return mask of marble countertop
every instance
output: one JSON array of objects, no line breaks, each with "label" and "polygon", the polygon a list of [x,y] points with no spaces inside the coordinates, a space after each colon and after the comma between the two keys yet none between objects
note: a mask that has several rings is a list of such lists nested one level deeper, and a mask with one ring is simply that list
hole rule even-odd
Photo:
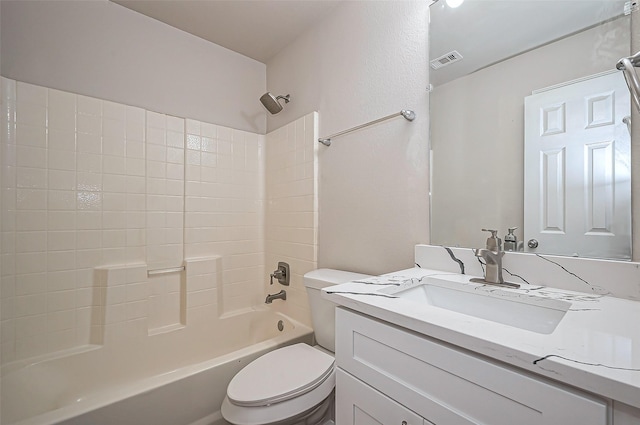
[{"label": "marble countertop", "polygon": [[478,291],[496,291],[496,286],[468,283],[470,276],[415,267],[386,275],[369,283],[351,282],[323,289],[323,297],[348,308],[472,351],[548,378],[636,407],[640,408],[640,302],[603,295],[584,293],[541,286],[522,284],[519,289],[498,288],[512,294],[516,298],[539,297],[568,301],[571,305],[558,325],[550,334],[539,333],[459,313],[420,302],[394,297],[390,288],[410,285],[426,275],[472,286]]}]

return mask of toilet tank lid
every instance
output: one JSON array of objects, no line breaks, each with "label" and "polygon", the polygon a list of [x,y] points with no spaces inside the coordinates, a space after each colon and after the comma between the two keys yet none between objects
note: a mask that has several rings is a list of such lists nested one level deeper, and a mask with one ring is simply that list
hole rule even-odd
[{"label": "toilet tank lid", "polygon": [[304,275],[304,283],[305,287],[318,289],[351,281],[371,277],[371,275],[339,270],[324,268],[318,269],[309,272]]}]

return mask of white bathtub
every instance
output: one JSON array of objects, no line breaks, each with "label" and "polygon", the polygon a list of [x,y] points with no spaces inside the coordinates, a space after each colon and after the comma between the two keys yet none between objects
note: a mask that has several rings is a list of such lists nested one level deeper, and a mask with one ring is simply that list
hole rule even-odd
[{"label": "white bathtub", "polygon": [[[218,320],[214,334],[206,341],[185,329],[155,336],[132,339],[126,347],[111,348],[103,346],[29,364],[10,364],[2,369],[1,425],[206,425],[224,423],[219,412],[229,381],[240,369],[259,356],[278,347],[298,342],[311,343],[312,329],[278,313],[265,308]],[[283,332],[278,329],[279,320],[284,326]]]}]

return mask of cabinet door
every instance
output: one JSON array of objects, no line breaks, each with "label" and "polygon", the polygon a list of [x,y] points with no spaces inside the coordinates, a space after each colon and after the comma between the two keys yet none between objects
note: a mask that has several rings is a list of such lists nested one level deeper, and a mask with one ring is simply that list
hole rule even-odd
[{"label": "cabinet door", "polygon": [[336,372],[336,425],[432,425],[431,422],[426,421],[420,416],[338,368]]},{"label": "cabinet door", "polygon": [[339,308],[337,312],[336,343],[336,360],[337,366],[382,392],[423,417],[439,425],[607,425],[610,412],[605,401],[573,389],[552,383],[511,367],[386,323]]}]

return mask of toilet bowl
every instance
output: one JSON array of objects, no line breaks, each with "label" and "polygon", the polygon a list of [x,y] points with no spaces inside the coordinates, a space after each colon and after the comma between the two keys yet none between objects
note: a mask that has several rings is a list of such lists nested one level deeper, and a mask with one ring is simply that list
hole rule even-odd
[{"label": "toilet bowl", "polygon": [[305,274],[304,281],[309,298],[313,326],[318,345],[314,346],[300,343],[280,348],[263,355],[243,368],[231,381],[221,408],[222,416],[229,422],[236,425],[333,425],[335,376],[333,351],[335,350],[335,304],[321,298],[320,288],[370,276],[355,273],[326,269],[319,269]]}]

